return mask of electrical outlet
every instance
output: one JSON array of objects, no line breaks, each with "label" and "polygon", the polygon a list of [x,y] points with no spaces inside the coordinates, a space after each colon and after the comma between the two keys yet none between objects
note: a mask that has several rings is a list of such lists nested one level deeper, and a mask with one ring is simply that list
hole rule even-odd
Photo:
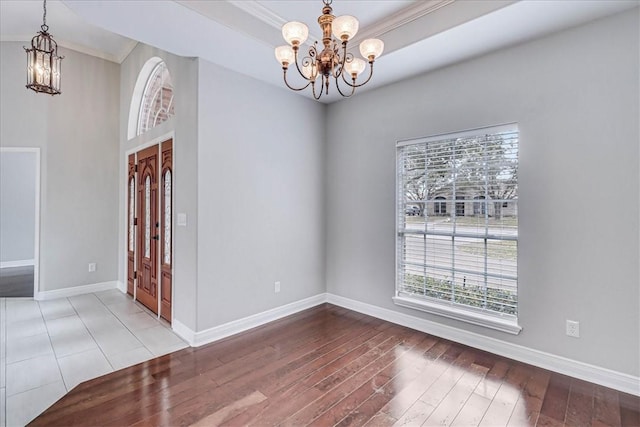
[{"label": "electrical outlet", "polygon": [[572,337],[579,338],[580,334],[579,329],[579,322],[577,321],[567,320],[566,323],[566,335]]},{"label": "electrical outlet", "polygon": [[88,271],[91,272],[95,272],[96,270],[96,263],[89,263],[88,266]]},{"label": "electrical outlet", "polygon": [[276,281],[274,284],[274,291],[275,293],[279,293],[281,289],[281,283],[280,281]]}]

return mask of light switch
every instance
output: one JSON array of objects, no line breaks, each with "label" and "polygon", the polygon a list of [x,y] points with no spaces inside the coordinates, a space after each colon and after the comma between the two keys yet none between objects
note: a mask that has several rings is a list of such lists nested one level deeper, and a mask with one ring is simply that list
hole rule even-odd
[{"label": "light switch", "polygon": [[180,226],[187,226],[187,214],[185,213],[178,213],[177,216],[177,225]]}]

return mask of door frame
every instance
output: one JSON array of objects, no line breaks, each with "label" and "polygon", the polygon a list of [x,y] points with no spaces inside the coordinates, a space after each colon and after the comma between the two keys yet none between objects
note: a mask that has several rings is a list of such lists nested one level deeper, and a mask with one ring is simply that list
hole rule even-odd
[{"label": "door frame", "polygon": [[37,147],[0,147],[0,152],[5,153],[35,153],[35,213],[34,236],[34,281],[33,300],[40,300],[39,289],[40,244],[40,219],[41,175],[41,148]]},{"label": "door frame", "polygon": [[[171,242],[171,273],[172,277],[171,290],[171,317],[173,326],[175,307],[175,268],[174,264],[175,254],[175,190],[176,186],[175,171],[175,132],[172,131],[131,148],[125,151],[122,159],[121,186],[123,193],[121,200],[124,200],[123,207],[124,218],[123,225],[124,235],[122,241],[122,254],[123,270],[120,283],[118,288],[127,295],[128,244],[128,205],[129,201],[128,196],[128,157],[154,145],[158,147],[158,152],[161,153],[161,144],[170,139],[172,140],[172,151],[174,159],[172,169],[172,200],[171,209],[172,213]],[[161,290],[158,285],[158,297],[157,318],[160,320]],[[158,276],[161,272],[160,256],[161,251],[157,251],[158,262],[157,264]],[[134,281],[134,292],[133,296],[136,301],[137,286]],[[138,180],[137,172],[134,178],[135,187],[137,190]],[[137,252],[134,258],[134,266],[137,271]],[[157,206],[160,210],[161,197],[158,197]],[[137,204],[133,212],[137,212]],[[138,197],[133,197],[136,202]]]}]

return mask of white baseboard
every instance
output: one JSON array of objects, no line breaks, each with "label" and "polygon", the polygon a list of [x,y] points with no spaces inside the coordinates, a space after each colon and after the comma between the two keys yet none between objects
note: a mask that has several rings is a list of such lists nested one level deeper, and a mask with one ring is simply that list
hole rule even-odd
[{"label": "white baseboard", "polygon": [[121,281],[117,281],[117,286],[116,286],[121,292],[126,294],[127,292],[127,285],[123,282]]},{"label": "white baseboard", "polygon": [[304,299],[253,315],[198,332],[194,331],[187,327],[176,319],[173,319],[172,324],[174,332],[184,339],[192,346],[198,347],[236,334],[265,324],[326,302],[326,294],[320,294],[315,296]]},{"label": "white baseboard", "polygon": [[539,367],[632,394],[640,397],[640,377],[634,376],[548,353],[445,325],[332,294],[320,294],[315,296],[198,332],[191,329],[175,318],[172,323],[173,331],[195,348],[270,322],[326,302],[416,330]]},{"label": "white baseboard", "polygon": [[627,393],[640,396],[640,377],[630,375],[544,352],[438,323],[394,311],[332,294],[326,294],[326,302],[397,324],[479,349],[573,377],[605,386]]},{"label": "white baseboard", "polygon": [[118,288],[118,281],[108,281],[110,282],[105,282],[65,288],[47,291],[38,291],[34,297],[35,300],[47,300],[59,298],[63,298],[85,294]]},{"label": "white baseboard", "polygon": [[196,332],[191,329],[178,320],[173,317],[171,324],[172,330],[192,347],[196,346],[195,342],[196,340]]},{"label": "white baseboard", "polygon": [[33,259],[28,259],[26,260],[8,261],[0,262],[0,269],[18,267],[34,266],[35,264],[35,260]]}]

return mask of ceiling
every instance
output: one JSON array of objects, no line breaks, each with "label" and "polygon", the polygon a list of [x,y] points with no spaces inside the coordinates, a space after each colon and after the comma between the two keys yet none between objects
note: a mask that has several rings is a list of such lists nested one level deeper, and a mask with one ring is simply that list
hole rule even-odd
[{"label": "ceiling", "polygon": [[[321,33],[316,22],[323,5],[321,0],[155,0],[47,0],[47,22],[50,31],[59,45],[119,63],[125,59],[137,42],[142,42],[179,55],[202,58],[277,86],[282,86],[282,71],[273,54],[274,47],[284,44],[280,32],[281,24],[291,20],[304,21],[309,27],[311,40],[317,39]],[[333,15],[354,15],[360,22],[360,30],[350,45],[357,46],[362,39],[372,37],[381,38],[385,43],[385,52],[375,64],[375,75],[368,85],[358,90],[367,90],[415,75],[638,6],[640,0],[390,0],[333,0]],[[28,42],[42,25],[42,2],[35,0],[0,0],[0,40]],[[341,99],[330,86],[330,96],[322,98],[325,103]],[[298,92],[303,96],[311,96],[308,91]]]}]

